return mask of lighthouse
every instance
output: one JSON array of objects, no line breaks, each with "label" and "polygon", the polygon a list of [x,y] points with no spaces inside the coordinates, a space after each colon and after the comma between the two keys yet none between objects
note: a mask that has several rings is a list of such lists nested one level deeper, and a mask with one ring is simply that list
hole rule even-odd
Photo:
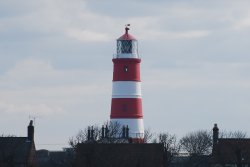
[{"label": "lighthouse", "polygon": [[144,126],[143,122],[142,101],[141,90],[140,67],[141,59],[138,53],[138,42],[135,37],[129,34],[129,28],[130,27],[126,26],[124,35],[117,39],[116,53],[112,59],[113,63],[113,74],[112,91],[111,114],[110,116],[111,122],[118,122],[121,126],[125,126],[129,128],[129,136],[135,141],[141,141],[144,137]]}]

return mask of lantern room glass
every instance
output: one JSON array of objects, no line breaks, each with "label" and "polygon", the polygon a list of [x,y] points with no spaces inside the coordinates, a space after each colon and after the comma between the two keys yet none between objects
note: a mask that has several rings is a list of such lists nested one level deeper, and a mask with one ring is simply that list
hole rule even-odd
[{"label": "lantern room glass", "polygon": [[118,40],[117,43],[117,55],[122,54],[136,54],[137,56],[138,52],[138,42],[135,40]]}]

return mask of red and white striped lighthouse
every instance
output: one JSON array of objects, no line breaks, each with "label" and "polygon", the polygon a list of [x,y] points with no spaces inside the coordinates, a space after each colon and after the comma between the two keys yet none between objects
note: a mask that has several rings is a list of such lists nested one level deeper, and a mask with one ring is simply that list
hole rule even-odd
[{"label": "red and white striped lighthouse", "polygon": [[112,60],[114,65],[113,74],[112,96],[111,113],[110,117],[112,122],[117,122],[123,126],[129,126],[129,137],[136,139],[144,139],[144,130],[143,117],[142,106],[141,89],[140,68],[140,64],[141,60],[138,54],[138,42],[133,36],[128,33],[129,28],[126,26],[124,35],[117,39],[117,53]]}]

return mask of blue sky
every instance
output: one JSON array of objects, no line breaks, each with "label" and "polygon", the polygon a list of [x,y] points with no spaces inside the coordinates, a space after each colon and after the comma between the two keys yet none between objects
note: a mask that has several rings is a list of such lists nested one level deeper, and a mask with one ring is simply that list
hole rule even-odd
[{"label": "blue sky", "polygon": [[250,2],[246,0],[235,1],[233,0],[191,1],[135,0],[122,1],[112,0],[103,1],[91,0],[38,0],[34,1],[30,0],[10,0],[6,1],[2,0],[0,4],[0,134],[14,134],[18,136],[26,136],[26,127],[29,121],[29,115],[36,117],[35,134],[37,149],[45,148],[56,149],[67,146],[68,138],[76,134],[78,130],[83,128],[90,124],[100,124],[109,118],[111,99],[112,77],[112,56],[115,52],[115,40],[124,33],[124,24],[131,23],[131,32],[139,41],[139,53],[142,58],[141,71],[141,76],[143,83],[143,106],[145,125],[155,132],[167,131],[180,137],[186,133],[200,129],[211,129],[214,123],[218,123],[219,128],[230,130],[242,130],[250,133],[249,129],[250,105],[250,51],[249,47],[250,39]]}]

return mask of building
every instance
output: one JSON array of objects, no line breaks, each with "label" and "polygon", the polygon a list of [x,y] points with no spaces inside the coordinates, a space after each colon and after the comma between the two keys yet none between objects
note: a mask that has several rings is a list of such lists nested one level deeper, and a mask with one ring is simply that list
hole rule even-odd
[{"label": "building", "polygon": [[164,152],[163,145],[161,144],[120,144],[92,144],[82,143],[77,146],[76,153],[76,167],[119,167],[163,167],[165,162],[164,159]]},{"label": "building", "polygon": [[64,148],[63,151],[54,151],[42,150],[38,150],[36,151],[36,155],[37,163],[38,167],[71,167],[73,166],[74,156],[74,150],[71,148]]},{"label": "building", "polygon": [[135,141],[133,142],[138,142],[143,141],[144,135],[144,129],[142,107],[141,88],[140,69],[140,65],[141,59],[138,53],[138,44],[137,40],[133,36],[128,33],[129,28],[126,26],[124,35],[117,39],[117,53],[112,59],[114,66],[113,76],[112,97],[111,108],[111,112],[110,116],[111,122],[116,122],[125,127],[129,127],[129,136]]},{"label": "building", "polygon": [[250,139],[248,138],[219,138],[219,129],[215,123],[213,130],[213,148],[210,163],[211,163],[211,167],[250,167]]},{"label": "building", "polygon": [[0,137],[0,167],[36,167],[35,149],[34,134],[34,130],[33,121],[30,121],[28,128],[28,133],[27,137]]},{"label": "building", "polygon": [[209,155],[197,155],[189,156],[191,155],[185,156],[178,155],[174,157],[172,162],[170,163],[170,167],[209,167],[209,163],[210,157]]}]

